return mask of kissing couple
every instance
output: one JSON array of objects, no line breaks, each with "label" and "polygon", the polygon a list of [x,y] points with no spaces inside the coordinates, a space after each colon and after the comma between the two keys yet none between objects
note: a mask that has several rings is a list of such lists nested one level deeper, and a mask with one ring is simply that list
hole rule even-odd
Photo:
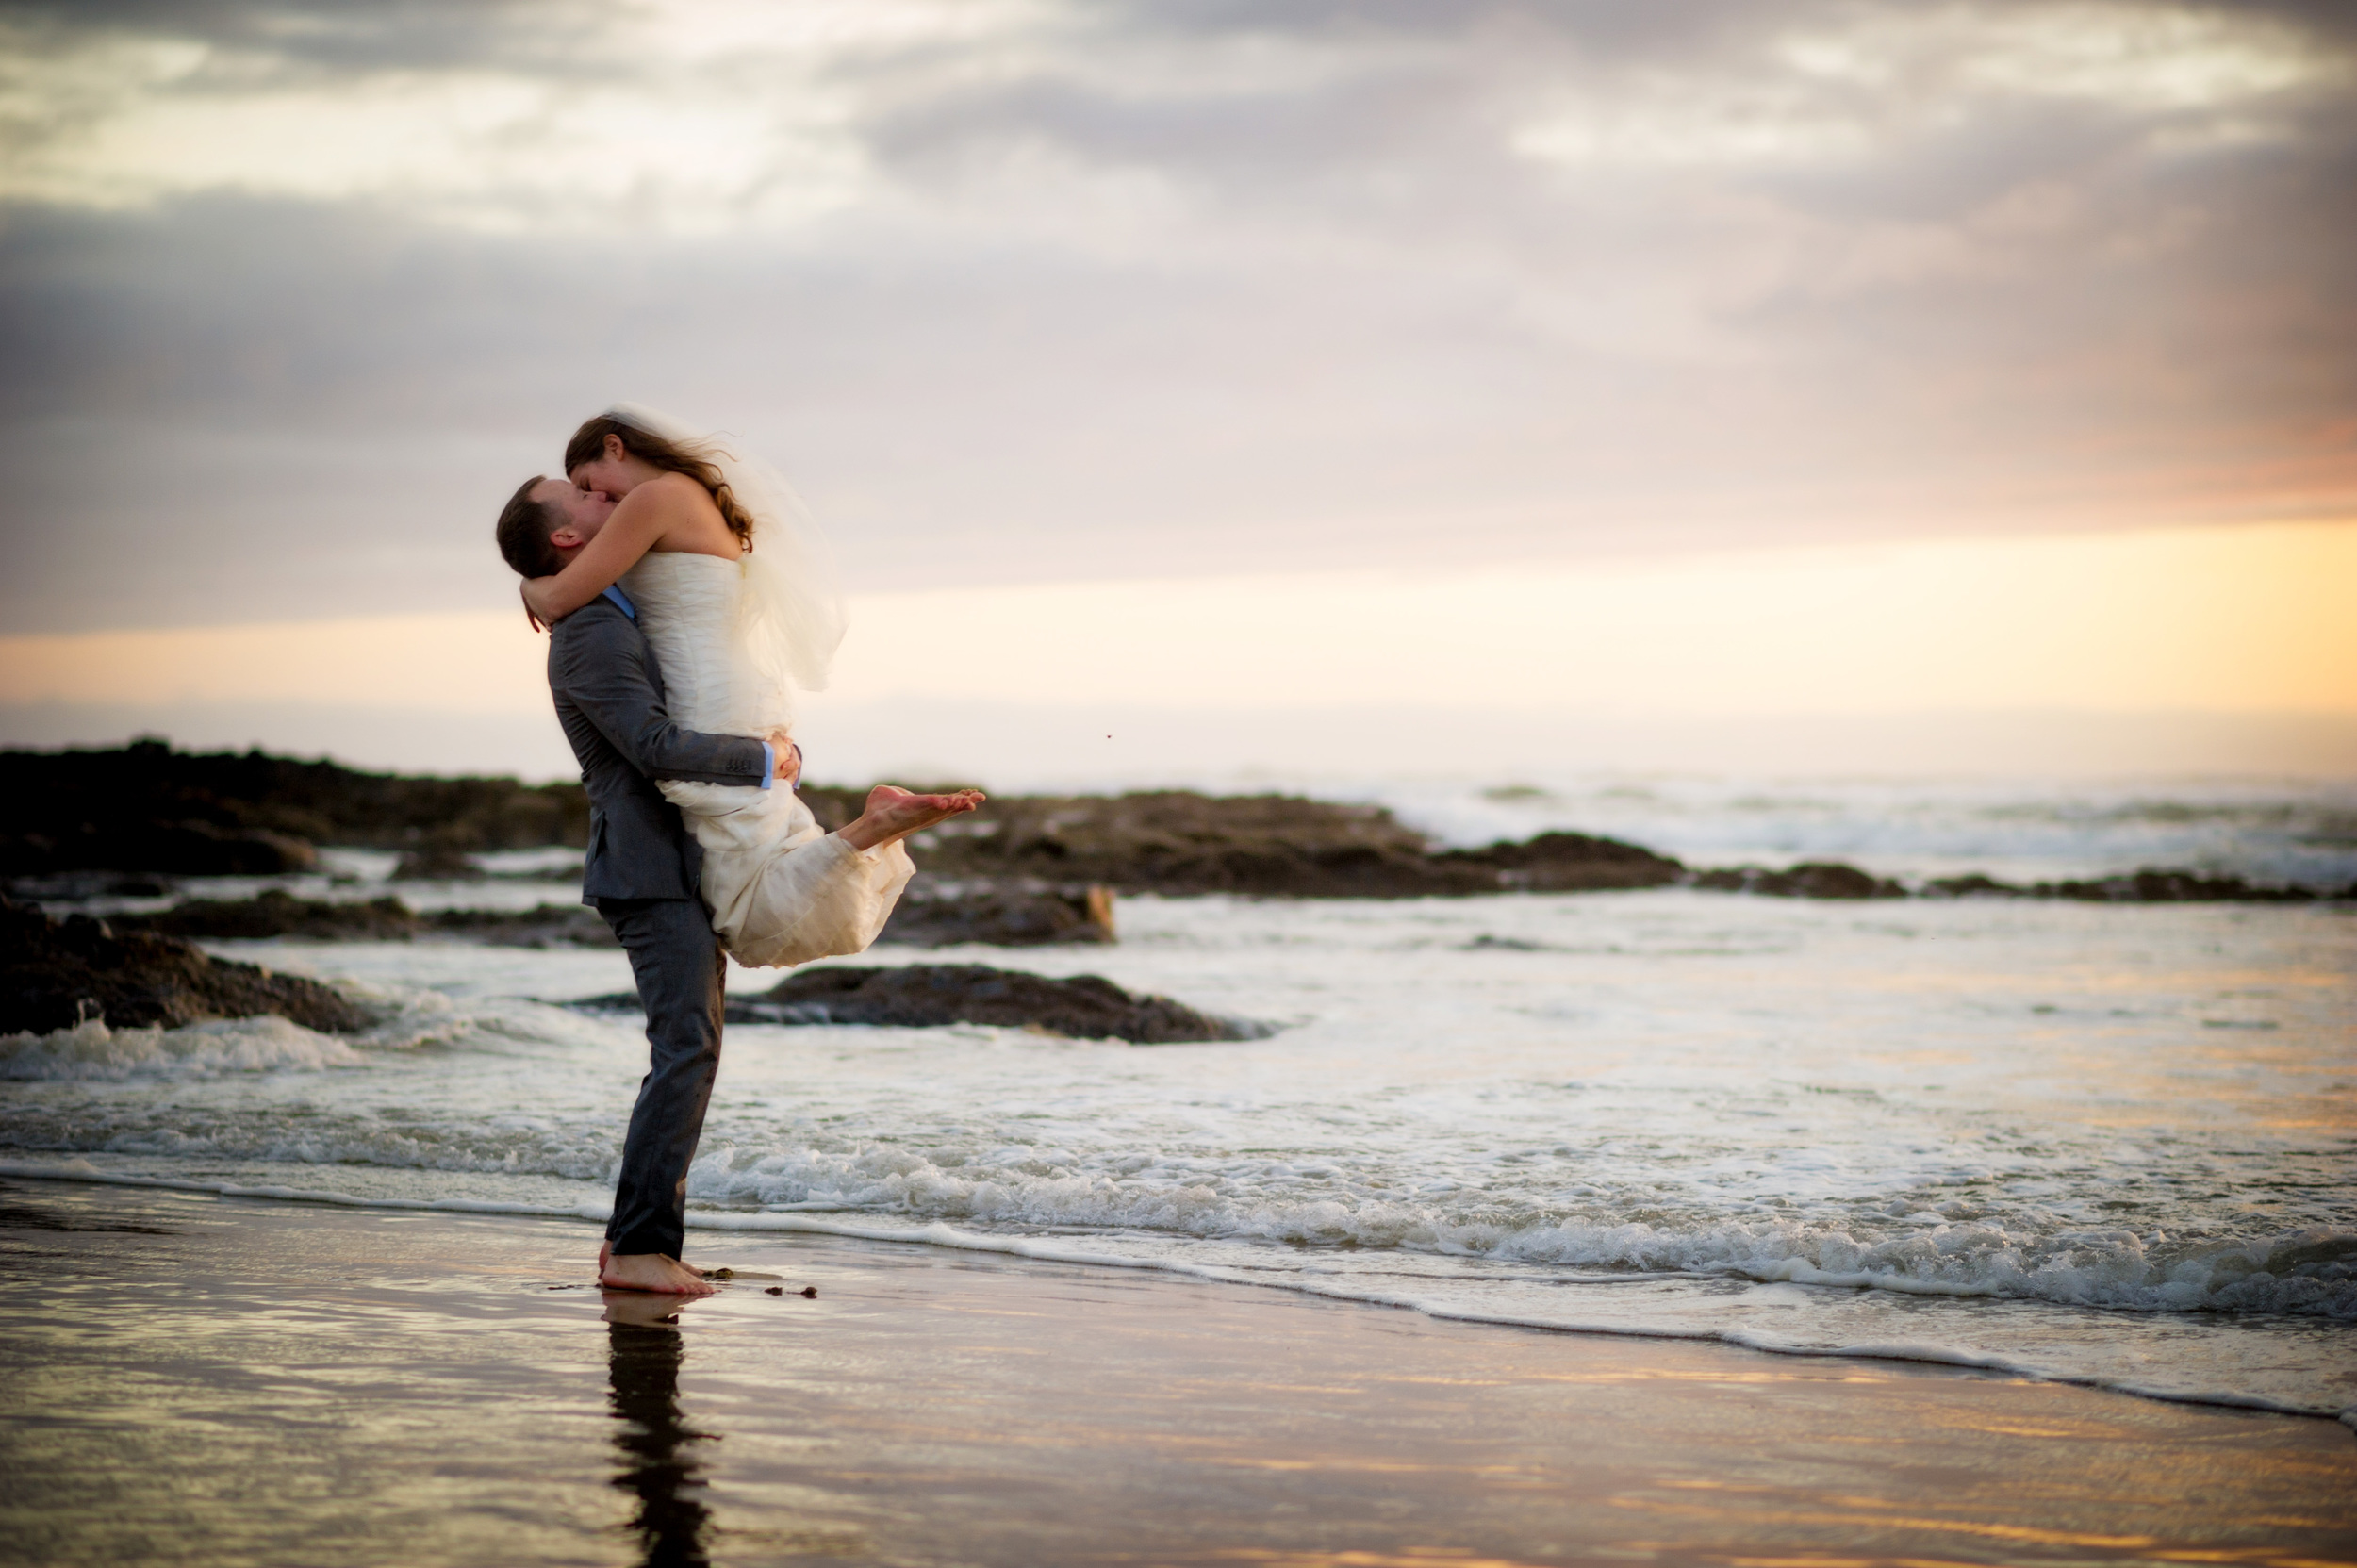
[{"label": "kissing couple", "polygon": [[802,756],[792,736],[796,690],[822,690],[847,623],[821,539],[787,484],[765,464],[649,409],[622,404],[582,424],[566,447],[564,477],[529,479],[509,499],[495,526],[500,552],[520,577],[529,619],[551,635],[548,674],[557,714],[577,758],[592,813],[582,890],[627,950],[646,1016],[651,1061],[631,1116],[599,1274],[604,1287],[692,1296],[713,1289],[682,1261],[687,1179],[718,1066],[727,962],[774,967],[862,951],[877,937],[915,869],[900,839],[981,803],[979,790],[928,796],[881,784],[853,822],[826,834],[798,794]]}]

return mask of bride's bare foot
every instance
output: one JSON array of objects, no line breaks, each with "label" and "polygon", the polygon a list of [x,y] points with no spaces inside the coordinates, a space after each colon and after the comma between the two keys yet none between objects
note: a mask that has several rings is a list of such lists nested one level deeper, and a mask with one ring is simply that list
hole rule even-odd
[{"label": "bride's bare foot", "polygon": [[869,793],[863,816],[836,832],[852,848],[863,850],[890,843],[949,817],[970,812],[987,798],[981,790],[967,789],[947,794],[917,794],[891,785],[879,785]]},{"label": "bride's bare foot", "polygon": [[679,1262],[661,1254],[612,1255],[609,1247],[601,1252],[600,1284],[605,1289],[627,1290],[687,1296],[701,1296],[716,1294],[716,1288]]}]

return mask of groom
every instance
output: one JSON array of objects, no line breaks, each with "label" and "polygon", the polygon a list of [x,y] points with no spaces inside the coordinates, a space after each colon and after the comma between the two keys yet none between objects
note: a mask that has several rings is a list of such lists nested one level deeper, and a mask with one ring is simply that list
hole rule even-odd
[{"label": "groom", "polygon": [[[769,740],[683,731],[668,718],[660,671],[627,596],[615,587],[552,625],[548,670],[556,711],[580,765],[592,813],[582,895],[611,926],[629,956],[646,1017],[652,1060],[631,1116],[600,1272],[602,1286],[690,1296],[711,1295],[714,1287],[682,1263],[686,1181],[719,1064],[726,961],[698,891],[702,850],[653,781],[683,780],[767,788],[799,776],[799,753],[783,734]],[[617,506],[612,498],[553,479],[536,479],[521,487],[500,516],[496,536],[506,563],[527,579],[553,574],[594,537]]]}]

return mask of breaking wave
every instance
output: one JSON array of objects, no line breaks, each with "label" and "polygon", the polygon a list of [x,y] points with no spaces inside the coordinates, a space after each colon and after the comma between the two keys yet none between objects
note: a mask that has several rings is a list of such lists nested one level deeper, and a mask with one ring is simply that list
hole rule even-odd
[{"label": "breaking wave", "polygon": [[360,1065],[362,1054],[338,1037],[309,1031],[279,1017],[267,1015],[231,1020],[208,1020],[176,1028],[113,1028],[97,1018],[46,1033],[18,1032],[0,1037],[0,1079],[14,1081],[118,1081],[138,1078],[210,1078],[227,1074],[321,1070]]},{"label": "breaking wave", "polygon": [[1984,1222],[1936,1223],[1881,1238],[1821,1223],[1753,1223],[1707,1213],[1649,1219],[1464,1213],[1441,1203],[1370,1202],[1257,1196],[1241,1200],[1208,1182],[1156,1182],[1147,1157],[1132,1156],[1143,1183],[1054,1168],[1034,1175],[997,1160],[980,1171],[944,1169],[907,1150],[877,1148],[846,1158],[801,1153],[748,1158],[734,1150],[706,1154],[691,1172],[691,1195],[709,1203],[831,1212],[851,1211],[1018,1230],[1104,1230],[1312,1248],[1391,1249],[1544,1269],[1626,1271],[1890,1291],[1915,1295],[2019,1298],[2075,1306],[2157,1312],[2268,1312],[2357,1321],[2357,1228],[2316,1227],[2267,1236],[2202,1239],[2172,1245],[2121,1230],[2019,1230]]},{"label": "breaking wave", "polygon": [[[1039,1262],[1172,1273],[1217,1282],[1276,1289],[1412,1311],[1442,1319],[1572,1332],[1715,1342],[1781,1355],[1909,1362],[1982,1369],[2102,1388],[2162,1400],[2331,1417],[2357,1428],[2357,1409],[2143,1377],[2098,1373],[2048,1354],[1995,1354],[1965,1345],[1918,1340],[1807,1343],[1737,1324],[1708,1327],[1603,1317],[1584,1322],[1575,1311],[1519,1312],[1447,1291],[1453,1280],[1435,1277],[1407,1288],[1288,1270],[1269,1271],[1195,1254],[1108,1249],[1114,1237],[996,1234],[953,1227],[943,1221],[894,1224],[833,1213],[690,1210],[691,1230],[800,1233],[997,1254]],[[78,1158],[51,1163],[0,1162],[0,1176],[133,1185],[346,1207],[530,1216],[602,1222],[611,1206],[593,1197],[577,1204],[450,1197],[424,1198],[369,1197],[331,1189],[148,1176],[108,1171]],[[2345,1260],[2357,1246],[2357,1232],[2284,1237],[2235,1250],[2246,1281],[2265,1264],[2304,1268],[2326,1251]],[[1821,1279],[1801,1283],[1872,1285],[1883,1281]]]}]

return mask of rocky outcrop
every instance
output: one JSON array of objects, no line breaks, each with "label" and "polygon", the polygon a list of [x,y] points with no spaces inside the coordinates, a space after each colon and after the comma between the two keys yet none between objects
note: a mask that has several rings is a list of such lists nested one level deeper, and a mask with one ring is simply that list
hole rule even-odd
[{"label": "rocky outcrop", "polygon": [[470,881],[482,879],[486,874],[466,849],[454,844],[431,840],[404,852],[392,874],[393,881]]},{"label": "rocky outcrop", "polygon": [[1129,893],[1385,898],[1468,895],[1509,890],[1572,891],[1667,885],[1684,874],[1679,862],[1616,841],[1564,832],[1468,850],[1440,850],[1381,808],[1282,796],[1211,797],[1179,790],[1113,796],[996,798],[976,814],[912,840],[912,854],[924,872],[943,878],[1092,883]]},{"label": "rocky outcrop", "polygon": [[360,903],[298,900],[280,890],[270,889],[251,899],[231,900],[193,900],[153,914],[110,916],[108,923],[119,932],[146,932],[187,938],[217,940],[255,940],[285,937],[326,941],[408,939],[418,932],[419,916],[398,899],[387,897]]},{"label": "rocky outcrop", "polygon": [[1780,870],[1745,867],[1693,871],[1685,884],[1703,890],[1828,900],[1995,898],[2133,903],[2181,902],[2238,902],[2296,903],[2357,899],[2357,885],[2339,890],[2259,884],[2233,875],[2209,876],[2184,869],[2146,869],[2098,879],[2010,883],[1979,873],[1932,880],[1913,888],[1838,862],[1807,862]]},{"label": "rocky outcrop", "polygon": [[14,809],[0,828],[0,876],[24,877],[89,869],[158,872],[178,875],[261,875],[310,868],[313,846],[323,844],[457,852],[586,843],[589,809],[578,784],[528,786],[507,778],[418,778],[359,772],[324,762],[302,762],[259,752],[190,754],[151,739],[120,749],[51,752],[0,751],[0,794]]},{"label": "rocky outcrop", "polygon": [[1688,884],[1705,890],[1746,893],[1774,897],[1839,900],[1896,899],[1907,897],[1907,888],[1895,882],[1878,878],[1844,863],[1806,862],[1777,871],[1752,866],[1694,872]]},{"label": "rocky outcrop", "polygon": [[[527,911],[451,909],[420,914],[392,896],[365,901],[302,900],[275,888],[235,900],[190,900],[154,914],[115,916],[115,928],[209,940],[296,939],[313,941],[452,939],[518,947],[615,947],[612,932],[592,908],[578,904],[542,904]],[[1005,947],[1114,941],[1113,893],[1101,887],[930,885],[921,877],[905,895],[880,938],[881,942],[927,948],[970,943]]]},{"label": "rocky outcrop", "polygon": [[[800,970],[761,997],[728,999],[727,1021],[797,1026],[852,1025],[923,1028],[963,1023],[1030,1029],[1074,1039],[1117,1039],[1146,1045],[1226,1042],[1263,1038],[1276,1032],[1272,1026],[1206,1014],[1165,997],[1130,993],[1100,977],[1085,975],[1064,980],[981,966],[918,965],[900,967],[826,966]],[[635,1010],[639,1005],[635,993],[619,993],[575,1003],[589,1010]]]},{"label": "rocky outcrop", "polygon": [[[275,888],[235,900],[191,900],[153,914],[114,916],[115,928],[208,940],[291,939],[313,941],[451,939],[516,947],[615,947],[612,932],[592,908],[578,904],[542,904],[526,911],[448,909],[420,915],[393,896],[365,901],[301,900]],[[1113,895],[1103,887],[926,887],[921,879],[901,900],[880,941],[926,948],[969,943],[1003,946],[1113,942]]]},{"label": "rocky outcrop", "polygon": [[2105,878],[2014,884],[1977,874],[1932,881],[1922,885],[1922,896],[1937,898],[1983,897],[2044,899],[2096,902],[2244,902],[2296,903],[2335,899],[2357,900],[2357,883],[2339,891],[2256,884],[2235,875],[2207,876],[2186,869],[2150,868]]},{"label": "rocky outcrop", "polygon": [[910,850],[922,870],[942,878],[1098,883],[1125,892],[1228,893],[1269,896],[1389,897],[1494,887],[1494,872],[1435,863],[1425,839],[1379,809],[1272,795],[1217,798],[1176,790],[1113,796],[995,798],[976,814],[913,839]]},{"label": "rocky outcrop", "polygon": [[444,940],[470,940],[502,947],[550,949],[566,947],[613,949],[620,947],[611,929],[593,908],[579,903],[554,904],[543,903],[524,912],[453,908],[420,916],[420,934]]},{"label": "rocky outcrop", "polygon": [[43,1032],[71,1027],[84,1017],[103,1017],[111,1027],[176,1027],[205,1019],[275,1015],[307,1028],[330,1032],[363,1029],[371,1021],[363,1010],[326,985],[244,964],[212,958],[189,941],[155,933],[113,931],[107,922],[78,916],[60,921],[33,907],[0,899],[0,1032]]},{"label": "rocky outcrop", "polygon": [[1670,886],[1688,875],[1681,862],[1622,841],[1565,832],[1550,832],[1525,841],[1499,842],[1479,850],[1444,852],[1433,858],[1441,863],[1493,871],[1499,890],[1544,892],[1604,891]]},{"label": "rocky outcrop", "polygon": [[979,966],[919,965],[901,967],[819,966],[795,974],[759,999],[730,1003],[732,1021],[920,1027],[964,1023],[1027,1028],[1071,1038],[1116,1038],[1139,1044],[1205,1043],[1260,1038],[1275,1032],[1263,1025],[1207,1015],[1163,996],[1132,994],[1098,976],[1085,975],[1064,980]]},{"label": "rocky outcrop", "polygon": [[1111,943],[1116,940],[1113,890],[1102,885],[1060,887],[1033,884],[943,884],[920,876],[904,893],[878,940],[882,943],[927,948],[969,944],[1013,947]]},{"label": "rocky outcrop", "polygon": [[52,875],[61,871],[96,870],[159,873],[175,876],[262,876],[311,870],[317,862],[311,842],[270,830],[236,828],[200,819],[64,822],[29,813],[0,835],[0,875],[14,877]]},{"label": "rocky outcrop", "polygon": [[391,896],[364,901],[305,900],[272,888],[251,899],[233,900],[190,900],[154,914],[119,916],[109,921],[118,929],[212,940],[255,940],[276,938],[321,941],[409,940],[420,937],[470,940],[511,947],[616,947],[611,931],[594,910],[579,904],[542,904],[526,911],[463,909],[420,914]]}]

